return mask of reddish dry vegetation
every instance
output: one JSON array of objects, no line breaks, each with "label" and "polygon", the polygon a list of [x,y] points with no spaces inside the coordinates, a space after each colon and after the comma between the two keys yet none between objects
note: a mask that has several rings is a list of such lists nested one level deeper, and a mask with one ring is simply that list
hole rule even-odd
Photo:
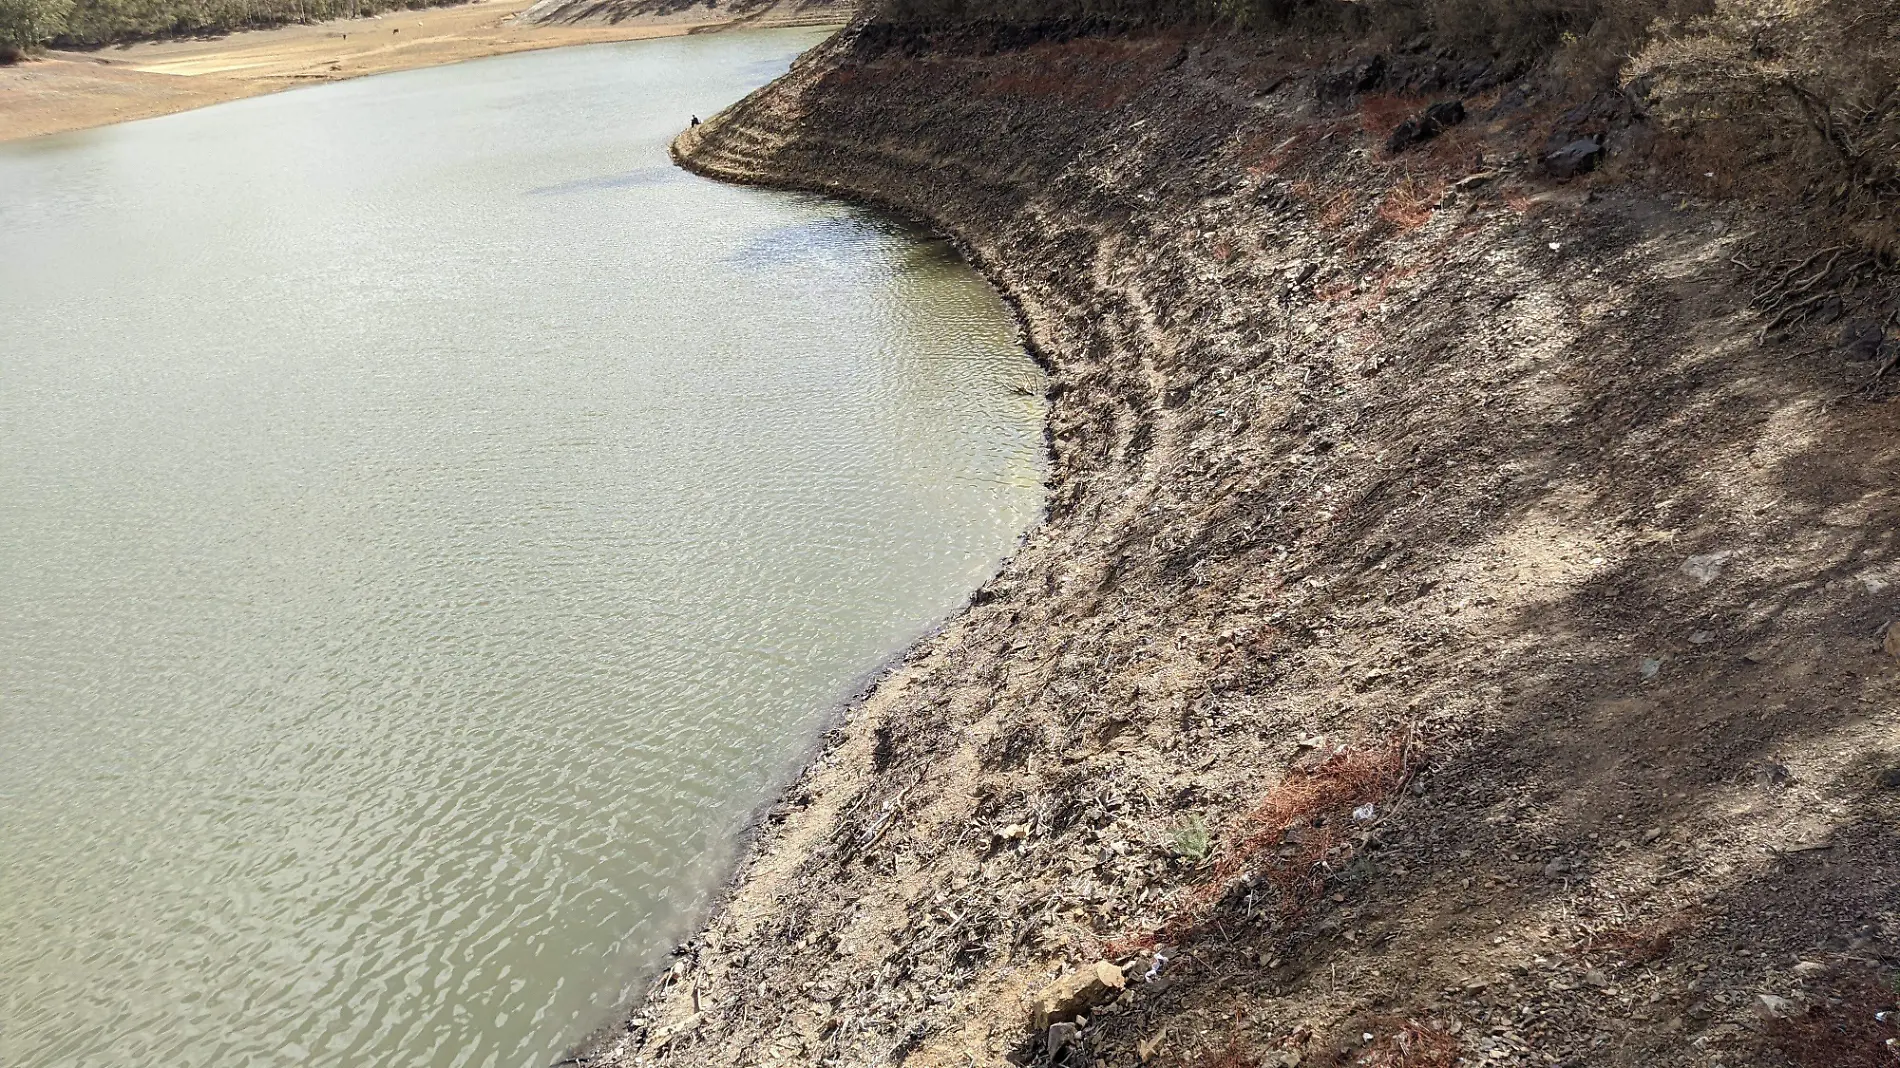
[{"label": "reddish dry vegetation", "polygon": [[1679,941],[1691,933],[1698,917],[1692,912],[1686,912],[1662,922],[1613,928],[1584,939],[1574,949],[1579,955],[1588,956],[1597,953],[1606,953],[1629,965],[1649,964],[1668,957]]},{"label": "reddish dry vegetation", "polygon": [[1337,1063],[1374,1068],[1452,1068],[1459,1063],[1459,1044],[1452,1035],[1432,1024],[1412,1019],[1400,1021],[1378,1021],[1370,1030],[1377,1037],[1363,1050],[1340,1056]]},{"label": "reddish dry vegetation", "polygon": [[1766,1032],[1769,1043],[1800,1068],[1891,1068],[1900,1062],[1900,1023],[1896,1023],[1896,992],[1869,969],[1858,968],[1834,974],[1823,986],[1822,995],[1801,1016],[1774,1022]]},{"label": "reddish dry vegetation", "polygon": [[1151,38],[1138,41],[1093,38],[1074,41],[1034,45],[1007,59],[1007,69],[983,77],[976,86],[982,94],[1056,100],[1065,104],[1103,112],[1110,111],[1147,86],[1159,75],[1176,46],[1171,40]]},{"label": "reddish dry vegetation", "polygon": [[1109,944],[1112,955],[1194,940],[1228,897],[1241,886],[1258,884],[1270,889],[1272,919],[1283,923],[1294,919],[1323,897],[1329,876],[1349,864],[1358,851],[1359,826],[1371,821],[1355,817],[1355,811],[1371,805],[1374,820],[1386,814],[1420,763],[1415,744],[1410,739],[1378,749],[1342,747],[1316,763],[1293,768],[1255,809],[1236,823],[1231,840],[1213,866],[1211,877],[1187,894],[1180,908],[1158,930]]}]

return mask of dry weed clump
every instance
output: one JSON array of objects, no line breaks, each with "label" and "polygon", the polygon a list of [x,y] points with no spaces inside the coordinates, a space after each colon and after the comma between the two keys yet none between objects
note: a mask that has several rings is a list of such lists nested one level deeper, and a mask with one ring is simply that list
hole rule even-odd
[{"label": "dry weed clump", "polygon": [[1673,950],[1676,943],[1693,925],[1693,917],[1685,915],[1663,922],[1641,926],[1617,928],[1586,938],[1576,951],[1583,954],[1602,952],[1618,957],[1626,964],[1635,965],[1648,964],[1667,957]]},{"label": "dry weed clump", "polygon": [[1382,748],[1341,747],[1320,761],[1292,769],[1255,809],[1236,822],[1227,842],[1217,853],[1208,878],[1184,896],[1177,910],[1154,930],[1107,943],[1105,951],[1110,957],[1192,940],[1230,897],[1241,891],[1250,914],[1264,913],[1275,922],[1290,922],[1321,898],[1331,875],[1344,869],[1357,854],[1358,835],[1386,813],[1403,789],[1418,761],[1415,743],[1409,738]]},{"label": "dry weed clump", "polygon": [[1816,199],[1848,211],[1861,225],[1863,242],[1887,256],[1900,251],[1900,229],[1891,216],[1900,198],[1900,33],[1900,0],[1712,0],[1704,14],[1662,23],[1624,71],[1625,83],[1650,101],[1656,116],[1679,133],[1738,145],[1750,166],[1769,164],[1787,176],[1776,192],[1785,197]]},{"label": "dry weed clump", "polygon": [[1395,226],[1401,233],[1413,231],[1430,220],[1447,187],[1445,179],[1435,176],[1423,177],[1409,173],[1400,178],[1380,201],[1377,210],[1378,217]]},{"label": "dry weed clump", "polygon": [[1291,771],[1238,826],[1238,833],[1214,864],[1214,878],[1196,894],[1194,904],[1200,912],[1209,909],[1246,875],[1257,875],[1277,892],[1280,919],[1291,918],[1320,897],[1328,874],[1346,858],[1332,856],[1349,846],[1357,824],[1377,819],[1408,780],[1411,766],[1405,742],[1376,749],[1342,747],[1319,763]]},{"label": "dry weed clump", "polygon": [[1374,1021],[1368,1029],[1376,1038],[1363,1048],[1339,1058],[1337,1063],[1372,1068],[1453,1068],[1460,1063],[1459,1044],[1453,1035],[1435,1024],[1414,1019]]},{"label": "dry weed clump", "polygon": [[1900,1024],[1897,1020],[1895,990],[1868,968],[1856,967],[1832,973],[1822,985],[1821,997],[1798,1016],[1772,1022],[1765,1032],[1767,1041],[1798,1068],[1891,1068],[1900,1062]]}]

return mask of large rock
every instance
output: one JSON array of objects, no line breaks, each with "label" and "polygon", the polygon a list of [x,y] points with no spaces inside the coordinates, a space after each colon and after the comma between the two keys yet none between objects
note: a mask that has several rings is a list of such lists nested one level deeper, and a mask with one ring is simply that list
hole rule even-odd
[{"label": "large rock", "polygon": [[1389,136],[1387,146],[1389,152],[1397,153],[1412,145],[1430,140],[1451,127],[1461,124],[1466,119],[1466,111],[1461,100],[1449,100],[1432,104],[1420,114],[1404,121]]},{"label": "large rock", "polygon": [[1603,143],[1594,137],[1577,139],[1544,156],[1544,167],[1551,176],[1562,179],[1572,178],[1590,171],[1596,167],[1603,153]]},{"label": "large rock", "polygon": [[1053,982],[1038,995],[1034,1006],[1033,1027],[1040,1033],[1055,1023],[1070,1021],[1118,995],[1127,985],[1120,967],[1101,959]]}]

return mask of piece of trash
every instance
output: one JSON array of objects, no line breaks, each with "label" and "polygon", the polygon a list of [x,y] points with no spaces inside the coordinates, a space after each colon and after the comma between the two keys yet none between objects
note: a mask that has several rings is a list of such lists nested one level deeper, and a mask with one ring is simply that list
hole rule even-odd
[{"label": "piece of trash", "polygon": [[1559,251],[1562,247],[1560,242],[1551,242],[1547,245],[1551,251]]},{"label": "piece of trash", "polygon": [[1352,816],[1354,820],[1362,822],[1374,819],[1376,815],[1376,806],[1372,803],[1368,803],[1353,809]]},{"label": "piece of trash", "polygon": [[1143,982],[1154,982],[1159,976],[1161,970],[1169,958],[1165,952],[1157,952],[1149,967],[1143,977]]}]

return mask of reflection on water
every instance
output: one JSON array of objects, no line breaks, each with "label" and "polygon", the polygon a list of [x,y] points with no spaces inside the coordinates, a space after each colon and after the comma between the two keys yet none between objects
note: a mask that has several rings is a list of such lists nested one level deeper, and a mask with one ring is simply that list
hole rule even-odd
[{"label": "reflection on water", "polygon": [[9,325],[0,379],[0,1064],[46,1066],[532,1066],[588,1030],[701,901],[739,826],[853,682],[962,599],[1036,516],[1041,478],[1036,377],[994,296],[939,245],[886,221],[814,198],[723,187],[666,168],[665,138],[781,68],[813,33],[698,37],[521,56],[327,86],[0,150],[0,319]]},{"label": "reflection on water", "polygon": [[558,195],[614,189],[631,188],[664,183],[691,180],[686,173],[671,165],[660,165],[636,169],[630,172],[566,181],[530,190],[531,195]]}]

